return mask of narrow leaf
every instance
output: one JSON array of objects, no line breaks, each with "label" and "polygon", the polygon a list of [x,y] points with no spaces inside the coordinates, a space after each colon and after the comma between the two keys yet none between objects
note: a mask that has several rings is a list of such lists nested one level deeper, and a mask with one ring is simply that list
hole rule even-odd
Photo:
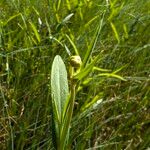
[{"label": "narrow leaf", "polygon": [[115,35],[116,40],[117,38],[118,43],[120,43],[120,39],[119,35],[115,26],[111,21],[110,24]]},{"label": "narrow leaf", "polygon": [[36,26],[31,22],[29,22],[31,26],[32,30],[33,30],[37,40],[38,40],[39,43],[41,41],[40,36],[37,29],[36,30]]},{"label": "narrow leaf", "polygon": [[85,28],[90,27],[88,26],[94,22],[92,21],[95,21],[98,17],[98,15],[94,17],[84,25]]},{"label": "narrow leaf", "polygon": [[15,15],[10,17],[4,24],[4,27],[6,25],[12,20],[17,17],[21,15],[21,13],[19,13]]},{"label": "narrow leaf", "polygon": [[83,69],[78,73],[74,76],[74,78],[80,80],[87,76],[93,69],[95,64],[99,58],[100,55],[98,55],[94,60]]},{"label": "narrow leaf", "polygon": [[96,71],[106,72],[110,72],[110,70],[101,68],[99,67],[94,67],[93,69]]},{"label": "narrow leaf", "polygon": [[75,44],[70,37],[66,34],[66,36],[72,46],[74,50],[76,55],[80,55],[79,54],[78,50]]},{"label": "narrow leaf", "polygon": [[95,33],[95,35],[94,35],[89,48],[86,52],[85,56],[83,60],[83,69],[87,64],[94,49],[96,45],[98,38],[100,34],[100,32],[102,28],[104,16],[105,13],[104,13],[101,20],[100,19],[100,24],[99,24]]},{"label": "narrow leaf", "polygon": [[117,78],[121,80],[125,81],[127,80],[122,77],[116,74],[112,73],[100,73],[102,74],[98,74],[98,76],[104,76]]}]

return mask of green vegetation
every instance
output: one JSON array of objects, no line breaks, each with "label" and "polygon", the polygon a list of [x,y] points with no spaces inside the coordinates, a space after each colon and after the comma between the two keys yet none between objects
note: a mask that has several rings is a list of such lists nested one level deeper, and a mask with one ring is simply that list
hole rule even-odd
[{"label": "green vegetation", "polygon": [[[0,3],[0,149],[5,150],[35,150],[39,149],[46,150],[53,150],[54,146],[58,144],[57,137],[54,129],[58,119],[51,116],[56,116],[54,111],[52,95],[54,81],[56,76],[51,74],[57,72],[54,68],[66,70],[69,76],[63,79],[65,84],[68,79],[68,88],[64,95],[72,91],[75,99],[73,111],[65,121],[66,128],[62,131],[65,136],[61,137],[66,139],[66,145],[68,150],[90,150],[94,149],[107,150],[144,150],[150,148],[150,113],[149,115],[150,99],[150,50],[150,4],[149,0],[55,0],[1,0]],[[70,68],[70,56],[79,55],[82,60],[82,64],[80,68]],[[63,109],[67,109],[69,99],[65,99],[62,105]],[[56,65],[58,62],[56,55],[61,55],[60,66]],[[61,114],[62,109],[59,113],[59,117],[63,118],[66,114]],[[76,84],[76,88],[72,89],[72,84]],[[65,68],[63,62],[65,63],[66,69]]]}]

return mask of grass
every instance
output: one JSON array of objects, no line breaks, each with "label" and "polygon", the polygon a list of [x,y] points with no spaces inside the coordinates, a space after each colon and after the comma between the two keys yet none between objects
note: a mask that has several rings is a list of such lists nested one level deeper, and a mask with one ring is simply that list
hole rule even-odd
[{"label": "grass", "polygon": [[[95,0],[73,0],[75,1],[63,0],[54,1],[50,0],[8,0],[10,1],[1,0],[0,3],[0,149],[16,150],[47,149],[54,149],[52,141],[51,88],[50,89],[51,68],[53,60],[56,55],[60,55],[65,63],[67,69],[69,69],[69,64],[68,62],[70,55],[80,55],[84,65],[80,74],[76,76],[80,81],[76,94],[75,103],[68,144],[68,149],[85,150],[98,149],[107,150],[111,149],[122,150],[137,149],[144,150],[149,148],[150,141],[149,114],[149,103],[150,91],[149,87],[150,79],[150,65],[149,61],[150,51],[149,52],[150,43],[149,32],[150,2],[147,0],[113,0],[109,1]],[[96,56],[100,57],[95,62]],[[94,60],[94,65],[90,65]],[[88,68],[92,68],[89,72]]]}]

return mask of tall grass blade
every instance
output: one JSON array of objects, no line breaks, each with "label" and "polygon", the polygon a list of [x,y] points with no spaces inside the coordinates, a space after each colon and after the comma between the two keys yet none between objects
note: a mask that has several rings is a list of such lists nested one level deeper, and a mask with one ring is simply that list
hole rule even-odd
[{"label": "tall grass blade", "polygon": [[61,0],[58,0],[57,8],[57,12],[60,8],[61,4]]},{"label": "tall grass blade", "polygon": [[74,50],[76,55],[80,55],[79,54],[78,50],[75,44],[70,37],[66,34],[66,36],[72,46]]},{"label": "tall grass blade", "polygon": [[71,10],[71,7],[70,0],[66,0],[66,3],[68,10]]},{"label": "tall grass blade", "polygon": [[93,21],[95,21],[98,17],[98,15],[94,17],[83,26],[86,28],[90,26],[91,23],[92,25]]},{"label": "tall grass blade", "polygon": [[4,27],[6,25],[12,20],[21,15],[21,13],[18,13],[14,15],[9,18],[4,24]]},{"label": "tall grass blade", "polygon": [[39,43],[41,41],[40,36],[37,29],[36,30],[36,26],[31,22],[29,22],[31,26],[32,30],[33,30],[37,40],[38,40]]},{"label": "tall grass blade", "polygon": [[98,38],[100,34],[100,32],[102,28],[104,17],[105,13],[103,13],[102,19],[101,19],[96,31],[94,36],[93,37],[93,38],[88,50],[86,51],[85,56],[83,60],[83,69],[87,64],[94,49],[96,45]]},{"label": "tall grass blade", "polygon": [[119,75],[118,75],[114,73],[100,73],[102,74],[98,74],[98,76],[102,76],[111,77],[117,78],[121,80],[126,81],[126,79],[125,79]]},{"label": "tall grass blade", "polygon": [[111,21],[110,23],[111,27],[114,33],[116,40],[117,38],[118,43],[120,43],[120,39],[119,35],[115,26]]}]

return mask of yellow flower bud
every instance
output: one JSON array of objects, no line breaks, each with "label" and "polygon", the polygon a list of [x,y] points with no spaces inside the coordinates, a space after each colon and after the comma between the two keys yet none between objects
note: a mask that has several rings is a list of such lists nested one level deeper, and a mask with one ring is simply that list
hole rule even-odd
[{"label": "yellow flower bud", "polygon": [[71,66],[75,68],[79,68],[80,67],[82,63],[81,58],[81,57],[77,55],[75,56],[71,56],[70,58],[70,62]]}]

